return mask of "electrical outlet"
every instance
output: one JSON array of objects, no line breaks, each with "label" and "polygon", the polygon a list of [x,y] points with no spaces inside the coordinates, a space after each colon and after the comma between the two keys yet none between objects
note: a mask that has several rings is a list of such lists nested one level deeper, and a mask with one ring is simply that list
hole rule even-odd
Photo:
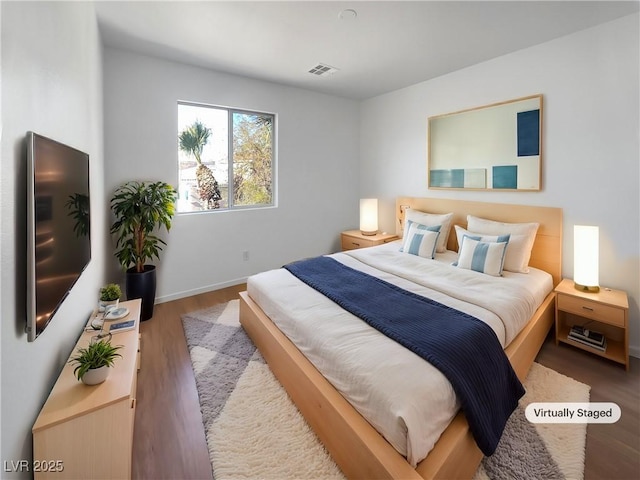
[{"label": "electrical outlet", "polygon": [[403,222],[406,212],[407,209],[411,209],[409,205],[400,205],[400,215],[398,219],[398,221],[400,225],[401,228],[404,228],[404,226]]},{"label": "electrical outlet", "polygon": [[250,251],[246,250],[242,252],[242,257],[243,261],[248,261],[249,259],[249,252]]}]

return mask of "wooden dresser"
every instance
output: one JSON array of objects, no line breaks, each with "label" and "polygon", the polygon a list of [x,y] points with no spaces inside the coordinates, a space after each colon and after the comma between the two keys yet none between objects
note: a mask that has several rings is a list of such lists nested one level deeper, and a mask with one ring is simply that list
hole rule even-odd
[{"label": "wooden dresser", "polygon": [[[54,478],[59,479],[77,478],[88,479],[131,479],[132,444],[136,398],[136,384],[139,365],[139,322],[141,301],[137,299],[119,304],[129,309],[129,314],[124,318],[105,323],[104,331],[113,323],[135,319],[135,328],[114,334],[111,341],[112,345],[122,345],[121,358],[117,358],[106,381],[96,386],[88,386],[77,380],[73,372],[74,365],[67,363],[64,367],[33,427],[33,471],[36,479]],[[77,347],[86,347],[96,332],[83,332],[70,356],[75,355]]]}]

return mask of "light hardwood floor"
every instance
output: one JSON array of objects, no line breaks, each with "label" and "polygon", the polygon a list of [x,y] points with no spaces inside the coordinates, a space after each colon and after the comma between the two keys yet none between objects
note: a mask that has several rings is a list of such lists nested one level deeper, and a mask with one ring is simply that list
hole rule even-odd
[{"label": "light hardwood floor", "polygon": [[[142,323],[142,365],[138,380],[137,407],[134,433],[133,478],[149,480],[174,479],[212,479],[212,474],[193,373],[182,327],[180,315],[234,299],[245,285],[233,287],[156,305],[153,318]],[[591,401],[616,402],[622,408],[622,419],[614,425],[589,425],[587,431],[585,479],[637,479],[640,471],[640,359],[632,358],[629,373],[618,365],[566,345],[555,346],[551,334],[545,343],[536,361],[561,373],[591,386]]]}]

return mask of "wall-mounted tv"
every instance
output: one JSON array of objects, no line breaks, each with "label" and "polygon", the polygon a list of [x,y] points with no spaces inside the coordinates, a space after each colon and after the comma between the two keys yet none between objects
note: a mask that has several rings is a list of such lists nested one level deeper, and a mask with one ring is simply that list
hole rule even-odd
[{"label": "wall-mounted tv", "polygon": [[34,341],[43,331],[52,319],[91,258],[90,237],[89,155],[71,147],[32,132],[27,132],[27,294],[26,329],[28,341]]}]

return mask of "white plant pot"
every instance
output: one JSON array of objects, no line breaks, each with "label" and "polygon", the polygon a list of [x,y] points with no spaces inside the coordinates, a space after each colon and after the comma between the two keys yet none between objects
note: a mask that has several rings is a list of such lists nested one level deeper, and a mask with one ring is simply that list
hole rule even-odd
[{"label": "white plant pot", "polygon": [[81,378],[82,382],[88,385],[96,385],[101,383],[105,381],[108,376],[109,372],[109,366],[104,366],[96,369],[91,369],[86,372]]},{"label": "white plant pot", "polygon": [[107,308],[114,309],[118,307],[119,303],[119,299],[111,301],[99,301],[99,306],[98,310],[103,313]]}]

